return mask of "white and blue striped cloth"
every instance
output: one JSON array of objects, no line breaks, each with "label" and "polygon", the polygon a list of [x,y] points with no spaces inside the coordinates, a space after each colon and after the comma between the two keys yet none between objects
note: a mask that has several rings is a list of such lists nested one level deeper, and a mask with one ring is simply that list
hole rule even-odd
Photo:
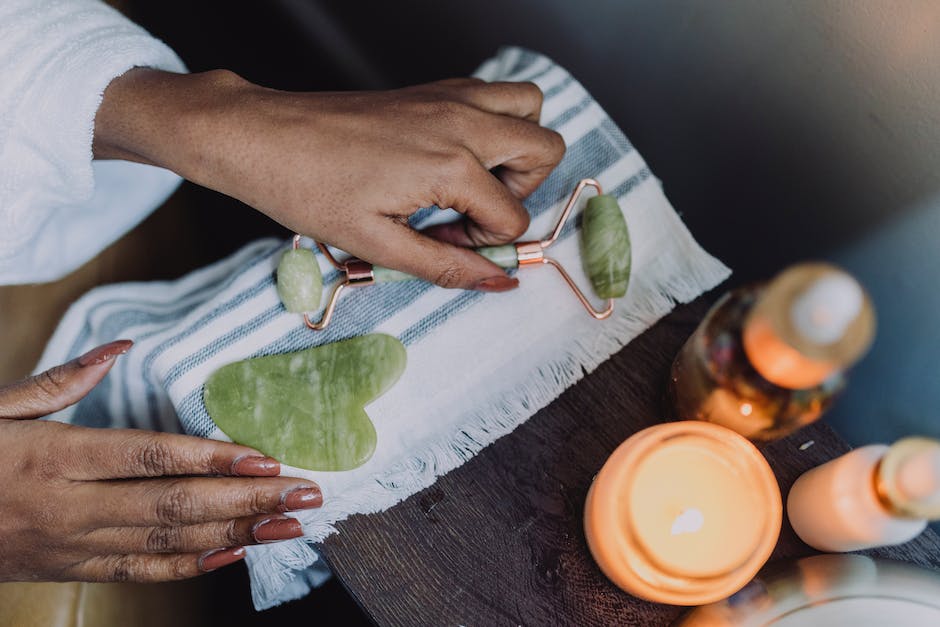
[{"label": "white and blue striped cloth", "polygon": [[[248,559],[256,608],[265,608],[304,594],[318,577],[309,567],[318,559],[313,546],[335,531],[333,524],[355,513],[379,512],[422,489],[497,438],[508,433],[681,302],[687,302],[727,278],[729,270],[697,245],[665,198],[658,180],[609,117],[574,78],[544,56],[512,47],[483,65],[476,75],[488,80],[535,81],[545,94],[542,123],[562,133],[569,150],[561,164],[526,203],[533,220],[525,239],[539,239],[549,232],[577,181],[592,176],[620,200],[633,238],[633,275],[629,291],[610,320],[597,321],[588,316],[554,270],[543,266],[519,271],[520,289],[500,294],[445,290],[417,280],[351,290],[342,300],[327,332],[307,330],[299,316],[287,313],[278,301],[273,280],[275,265],[289,242],[268,240],[252,243],[229,258],[173,282],[112,285],[93,290],[71,308],[50,343],[39,367],[60,363],[97,344],[124,336],[135,340],[135,347],[88,398],[55,418],[80,424],[184,431],[199,436],[225,439],[208,415],[202,401],[203,382],[219,366],[249,357],[294,351],[370,332],[385,332],[400,338],[408,350],[408,368],[396,387],[367,407],[379,437],[373,458],[358,470],[337,473],[284,470],[319,482],[325,495],[322,510],[299,513],[307,538],[249,548]],[[577,221],[571,221],[550,251],[591,292],[580,263]],[[421,210],[412,222],[417,226],[448,218],[452,212]],[[327,285],[339,278],[321,258]]]}]

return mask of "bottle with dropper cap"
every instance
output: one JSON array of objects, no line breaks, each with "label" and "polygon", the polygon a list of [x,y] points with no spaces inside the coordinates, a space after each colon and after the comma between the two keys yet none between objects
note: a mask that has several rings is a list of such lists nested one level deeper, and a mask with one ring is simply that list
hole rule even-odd
[{"label": "bottle with dropper cap", "polygon": [[845,271],[826,263],[802,263],[789,268],[767,283],[744,287],[726,294],[710,311],[673,362],[667,397],[675,418],[704,420],[728,427],[756,442],[780,438],[819,418],[845,385],[845,371],[865,353],[874,335],[875,317],[871,301],[859,283]]},{"label": "bottle with dropper cap", "polygon": [[845,552],[903,543],[914,538],[923,531],[928,521],[940,519],[940,442],[926,438],[913,437],[900,440],[891,446],[871,445],[859,448],[806,472],[794,483],[787,500],[788,516],[795,531],[804,542],[821,551]]}]

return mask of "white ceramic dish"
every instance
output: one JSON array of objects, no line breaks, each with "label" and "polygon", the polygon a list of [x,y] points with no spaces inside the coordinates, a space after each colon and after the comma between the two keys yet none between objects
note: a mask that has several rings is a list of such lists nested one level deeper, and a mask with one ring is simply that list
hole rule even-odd
[{"label": "white ceramic dish", "polygon": [[885,626],[910,627],[940,627],[940,573],[906,563],[848,554],[814,556],[791,562],[770,564],[746,587],[728,599],[695,609],[676,623],[683,627],[832,627],[848,624],[852,627]]}]

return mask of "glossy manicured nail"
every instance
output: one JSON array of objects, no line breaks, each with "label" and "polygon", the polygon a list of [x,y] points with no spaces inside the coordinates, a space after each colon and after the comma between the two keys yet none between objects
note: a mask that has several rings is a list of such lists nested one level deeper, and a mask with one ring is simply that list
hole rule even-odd
[{"label": "glossy manicured nail", "polygon": [[232,463],[232,472],[234,475],[247,476],[277,476],[280,471],[280,465],[278,461],[272,458],[260,455],[246,455],[238,458]]},{"label": "glossy manicured nail", "polygon": [[201,556],[198,561],[198,567],[203,572],[209,572],[231,564],[237,562],[245,557],[245,547],[234,547],[232,548],[217,549],[208,551]]},{"label": "glossy manicured nail", "polygon": [[282,498],[282,503],[286,511],[316,508],[321,506],[323,501],[322,494],[319,488],[315,486],[310,486],[294,489],[285,493]]},{"label": "glossy manicured nail", "polygon": [[280,541],[299,537],[303,535],[303,531],[301,523],[297,519],[286,517],[275,517],[266,519],[256,524],[252,531],[253,536],[257,542],[262,543]]},{"label": "glossy manicured nail", "polygon": [[518,279],[506,276],[496,276],[481,280],[475,285],[473,289],[486,292],[505,292],[517,288],[519,284]]},{"label": "glossy manicured nail", "polygon": [[134,343],[130,340],[118,340],[94,348],[81,356],[77,360],[79,365],[84,367],[101,364],[127,352]]}]

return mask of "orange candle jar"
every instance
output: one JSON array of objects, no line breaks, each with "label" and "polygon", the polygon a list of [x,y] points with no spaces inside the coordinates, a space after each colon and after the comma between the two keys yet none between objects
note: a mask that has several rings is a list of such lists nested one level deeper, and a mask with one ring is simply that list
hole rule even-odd
[{"label": "orange candle jar", "polygon": [[585,533],[591,553],[605,575],[622,590],[651,601],[680,605],[699,605],[723,599],[745,586],[770,557],[779,535],[782,518],[782,501],[776,478],[763,456],[747,439],[724,427],[700,421],[684,421],[657,425],[636,433],[614,451],[594,480],[585,504]]}]

